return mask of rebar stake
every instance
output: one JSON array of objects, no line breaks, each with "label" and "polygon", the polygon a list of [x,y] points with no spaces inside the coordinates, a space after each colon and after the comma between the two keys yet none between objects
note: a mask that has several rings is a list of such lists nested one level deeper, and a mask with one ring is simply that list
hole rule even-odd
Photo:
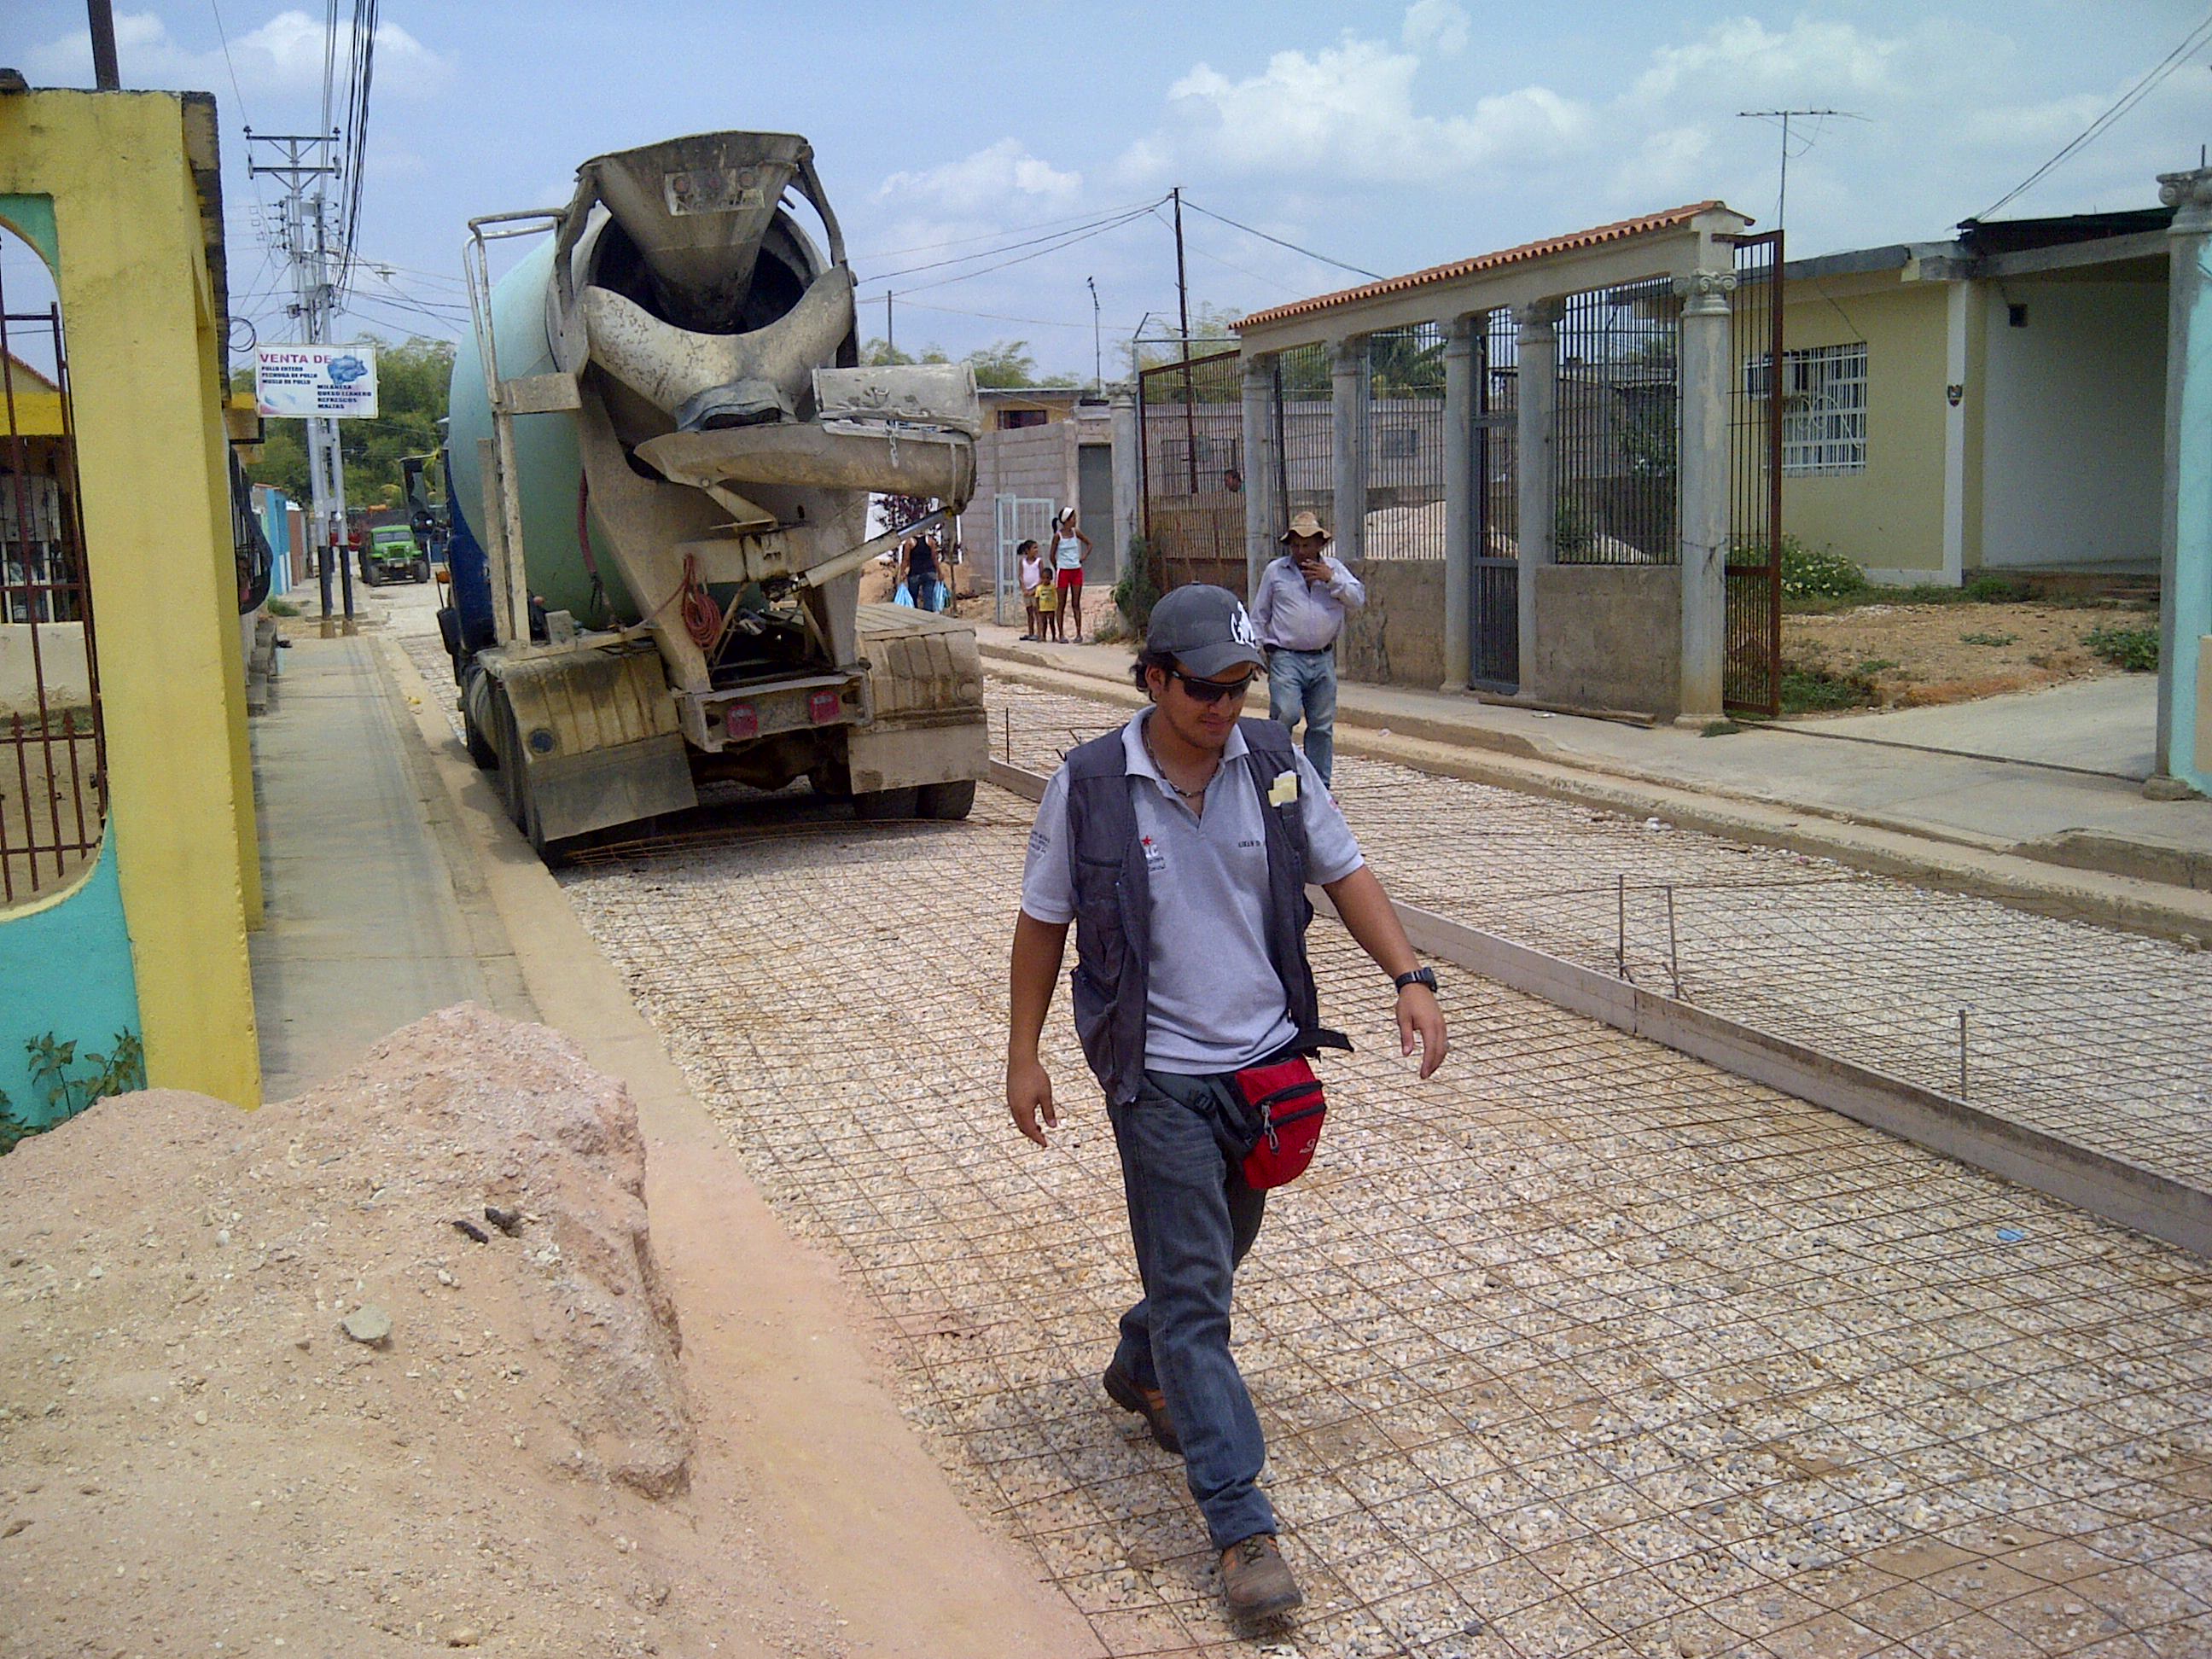
[{"label": "rebar stake", "polygon": [[1674,999],[1682,1000],[1682,989],[1680,974],[1675,915],[1674,890],[1670,883],[1665,888],[1667,905],[1668,939],[1668,959]]},{"label": "rebar stake", "polygon": [[1967,1055],[1967,1037],[1968,1018],[1967,1010],[1962,1007],[1958,1014],[1959,1054],[1958,1071],[1958,1097],[1963,1100],[1966,1096],[1968,1068]]},{"label": "rebar stake", "polygon": [[1617,876],[1617,912],[1616,963],[1617,976],[1626,980],[1625,926],[1625,896],[1626,878],[1624,872]]}]

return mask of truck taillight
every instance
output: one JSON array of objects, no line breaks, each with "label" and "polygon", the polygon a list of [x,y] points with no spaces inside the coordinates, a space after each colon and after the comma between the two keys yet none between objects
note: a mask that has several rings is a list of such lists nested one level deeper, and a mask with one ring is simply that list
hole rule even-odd
[{"label": "truck taillight", "polygon": [[811,694],[809,703],[810,715],[813,723],[818,726],[834,721],[840,713],[841,701],[838,692],[824,689]]},{"label": "truck taillight", "polygon": [[726,736],[732,739],[750,738],[757,735],[759,728],[758,711],[753,705],[744,702],[736,702],[726,706],[724,719]]}]

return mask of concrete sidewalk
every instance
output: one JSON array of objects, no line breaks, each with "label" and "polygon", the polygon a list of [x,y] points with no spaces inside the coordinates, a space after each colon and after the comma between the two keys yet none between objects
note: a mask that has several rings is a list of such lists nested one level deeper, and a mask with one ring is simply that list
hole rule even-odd
[{"label": "concrete sidewalk", "polygon": [[[2039,906],[2168,933],[2212,935],[2212,801],[2148,801],[2125,768],[2136,757],[2123,742],[2135,686],[2106,681],[1973,706],[1756,727],[1709,738],[1692,730],[1546,713],[1459,694],[1346,683],[1340,684],[1339,747],[1425,765],[1422,748],[1458,756],[1492,781],[1821,854],[1872,868],[2014,897],[2045,884],[2083,901]],[[1041,671],[1064,682],[1129,692],[1127,647],[1023,642],[1017,629],[983,623],[978,631],[994,672]],[[1996,872],[2002,863],[2044,866],[2050,880],[1961,879],[1963,864]],[[2073,763],[2109,754],[2119,769],[2107,773]]]}]

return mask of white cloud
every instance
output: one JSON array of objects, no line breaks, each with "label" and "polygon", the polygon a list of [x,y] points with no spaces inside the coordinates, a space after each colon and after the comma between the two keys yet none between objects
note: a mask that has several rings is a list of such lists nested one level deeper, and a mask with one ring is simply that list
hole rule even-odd
[{"label": "white cloud", "polygon": [[1660,49],[1634,88],[1644,100],[1723,94],[1740,101],[1764,99],[1825,102],[1841,95],[1885,93],[1893,88],[1893,66],[1905,42],[1871,38],[1848,23],[1800,19],[1782,33],[1772,33],[1755,19],[1741,17],[1714,27],[1699,41]]},{"label": "white cloud", "polygon": [[[323,85],[325,23],[304,10],[287,9],[231,40],[228,62],[222,50],[194,51],[177,41],[155,12],[120,13],[114,18],[121,82],[126,87],[230,92],[234,71],[242,95],[319,95]],[[373,83],[374,94],[404,97],[438,91],[452,78],[453,62],[428,49],[394,22],[385,21],[376,29]],[[24,69],[34,83],[88,84],[93,76],[89,32],[80,29],[33,48],[25,56]]]},{"label": "white cloud", "polygon": [[1310,55],[1294,50],[1274,53],[1263,73],[1236,82],[1200,63],[1168,90],[1169,104],[1186,140],[1233,171],[1321,171],[1335,176],[1399,182],[1539,160],[1549,161],[1583,144],[1591,127],[1589,106],[1535,85],[1477,100],[1471,113],[1439,117],[1419,112],[1412,86],[1419,59],[1377,43],[1348,36],[1337,46]]},{"label": "white cloud", "polygon": [[1010,137],[956,161],[921,171],[902,171],[888,176],[877,191],[877,199],[927,198],[959,213],[999,209],[1017,199],[1024,208],[1065,208],[1081,196],[1081,173],[1060,170],[1030,153],[1020,141]]},{"label": "white cloud", "polygon": [[1404,45],[1417,52],[1430,49],[1446,56],[1456,55],[1466,48],[1470,35],[1470,19],[1457,0],[1414,0],[1406,11],[1400,35]]}]

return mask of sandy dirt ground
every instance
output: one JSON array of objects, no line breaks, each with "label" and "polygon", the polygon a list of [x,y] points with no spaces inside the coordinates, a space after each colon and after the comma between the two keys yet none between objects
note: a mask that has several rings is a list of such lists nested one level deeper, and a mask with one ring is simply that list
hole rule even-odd
[{"label": "sandy dirt ground", "polygon": [[2119,672],[2092,653],[2082,641],[2096,628],[2155,626],[2155,614],[2138,611],[2053,606],[2031,603],[1955,604],[1933,605],[1871,605],[1826,615],[1787,615],[1784,620],[1783,653],[1785,665],[1869,680],[1881,706],[1917,706],[1959,702]]},{"label": "sandy dirt ground", "polygon": [[555,1034],[462,1006],[389,1037],[352,1073],[303,1097],[247,1115],[202,1096],[157,1091],[106,1102],[0,1162],[0,1553],[10,1585],[0,1654],[398,1654],[477,1647],[514,1654],[843,1654],[836,1613],[781,1588],[773,1516],[721,1480],[693,1480],[695,1431],[678,1361],[681,1334],[657,1269],[643,1202],[643,1146],[630,1099]]}]

